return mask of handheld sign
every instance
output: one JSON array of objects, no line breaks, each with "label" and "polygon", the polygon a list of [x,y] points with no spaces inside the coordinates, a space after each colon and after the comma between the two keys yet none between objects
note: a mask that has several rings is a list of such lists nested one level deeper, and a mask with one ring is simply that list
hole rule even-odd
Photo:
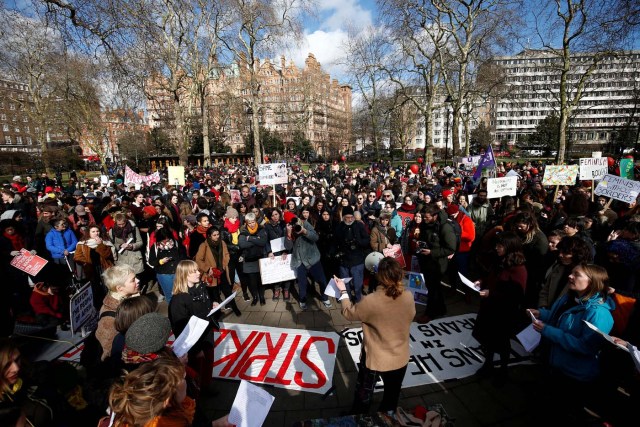
[{"label": "handheld sign", "polygon": [[517,189],[517,184],[518,176],[506,176],[508,177],[494,178],[489,178],[487,181],[487,198],[499,198],[503,196],[515,196]]},{"label": "handheld sign", "polygon": [[291,257],[288,253],[286,257],[281,256],[277,256],[272,259],[268,257],[259,260],[259,264],[261,279],[263,285],[281,282],[287,280],[292,280],[296,278],[295,272],[291,267]]},{"label": "handheld sign", "polygon": [[579,166],[577,165],[547,165],[545,169],[542,185],[574,185],[578,174]]},{"label": "handheld sign", "polygon": [[288,176],[287,167],[286,163],[269,163],[265,164],[261,164],[258,166],[259,178],[261,184],[273,185],[278,184],[286,184],[288,181]]},{"label": "handheld sign", "polygon": [[70,320],[72,333],[77,332],[92,315],[94,312],[92,289],[89,282],[70,298]]},{"label": "handheld sign", "polygon": [[608,160],[606,157],[592,158],[580,158],[579,169],[579,180],[599,180],[607,174],[608,170]]},{"label": "handheld sign", "polygon": [[634,202],[640,193],[640,182],[634,181],[613,175],[606,174],[595,189],[595,194],[599,196],[604,196],[627,203]]},{"label": "handheld sign", "polygon": [[36,255],[32,255],[28,250],[20,250],[21,254],[16,256],[11,260],[10,265],[32,276],[36,276],[48,262],[47,260],[43,258]]}]

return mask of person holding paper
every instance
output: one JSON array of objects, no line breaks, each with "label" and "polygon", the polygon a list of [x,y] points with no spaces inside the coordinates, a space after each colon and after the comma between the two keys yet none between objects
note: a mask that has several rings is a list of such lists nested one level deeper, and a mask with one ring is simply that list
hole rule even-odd
[{"label": "person holding paper", "polygon": [[128,265],[132,267],[137,275],[143,274],[144,270],[143,254],[140,250],[143,246],[143,241],[139,230],[133,221],[128,219],[124,213],[118,211],[114,218],[115,223],[110,232],[110,238],[118,252],[115,265]]},{"label": "person holding paper", "polygon": [[[599,353],[606,343],[598,333],[590,329],[582,320],[587,321],[606,334],[610,332],[614,324],[611,312],[614,308],[614,304],[608,293],[609,278],[606,269],[598,265],[581,263],[574,268],[569,276],[569,291],[557,300],[550,309],[530,309],[531,314],[538,319],[533,324],[535,329],[541,333],[543,340],[549,344],[547,361],[552,369],[548,387],[552,392],[550,403],[562,402],[562,413],[572,417],[582,413],[582,409],[589,396],[598,396],[596,386],[600,372]],[[576,419],[571,418],[566,426]]]},{"label": "person holding paper", "polygon": [[264,228],[258,224],[255,214],[249,212],[245,217],[245,223],[240,229],[240,234],[238,240],[238,244],[242,252],[241,257],[243,260],[243,272],[247,277],[249,289],[253,297],[251,305],[256,306],[259,299],[261,306],[266,304],[264,293],[264,288],[260,281],[259,265],[258,260],[265,257],[265,247],[268,241],[267,233]]},{"label": "person holding paper", "polygon": [[353,405],[352,409],[354,413],[368,413],[372,401],[375,383],[380,376],[384,383],[384,392],[379,411],[395,411],[398,405],[398,399],[409,360],[409,343],[410,327],[415,315],[415,306],[412,293],[405,290],[403,285],[404,271],[394,258],[386,257],[379,262],[376,276],[378,285],[375,291],[362,298],[360,302],[354,304],[350,299],[344,280],[334,276],[336,284],[341,294],[342,314],[349,321],[361,321],[364,336]]},{"label": "person holding paper", "polygon": [[[514,232],[505,232],[498,235],[493,262],[489,269],[488,275],[478,282],[481,287],[480,294],[481,302],[472,335],[481,344],[485,359],[483,366],[477,371],[478,375],[486,376],[495,374],[495,382],[499,385],[504,383],[508,376],[508,364],[511,347],[510,338],[518,331],[521,318],[527,278],[527,274],[521,240]],[[496,353],[500,355],[500,370],[495,373],[493,360]]]},{"label": "person holding paper", "polygon": [[213,361],[213,329],[217,326],[214,320],[207,317],[210,310],[219,304],[211,302],[206,286],[201,280],[201,273],[196,262],[189,260],[183,260],[178,263],[176,270],[173,289],[173,297],[169,305],[168,314],[174,336],[179,336],[187,325],[192,315],[210,321],[210,326],[202,335],[198,341],[189,351],[189,365],[200,374],[200,386],[204,389],[210,382],[212,377]]},{"label": "person holding paper", "polygon": [[[274,251],[270,242],[275,239],[279,239],[283,240],[286,236],[286,226],[284,221],[282,221],[282,216],[280,210],[274,207],[271,211],[269,221],[264,227],[268,237],[268,241],[266,245],[266,252],[271,259],[291,252],[286,250],[278,250]],[[278,301],[282,291],[284,300],[288,301],[290,297],[289,291],[291,283],[290,279],[285,281],[272,284],[274,287],[272,301]],[[287,211],[287,215],[291,217],[293,214]]]}]

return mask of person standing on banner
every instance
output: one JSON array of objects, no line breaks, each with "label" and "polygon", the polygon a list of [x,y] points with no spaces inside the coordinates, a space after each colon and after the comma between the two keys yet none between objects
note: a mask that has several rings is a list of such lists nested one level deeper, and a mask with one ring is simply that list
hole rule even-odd
[{"label": "person standing on banner", "polygon": [[440,209],[434,205],[428,205],[425,209],[420,234],[418,257],[421,273],[423,273],[428,291],[428,298],[425,313],[417,318],[418,323],[426,323],[447,313],[441,281],[448,267],[450,257],[456,252],[456,236],[452,225],[447,222],[440,222]]},{"label": "person standing on banner", "polygon": [[364,224],[355,220],[353,209],[350,205],[342,209],[342,221],[337,225],[334,233],[337,250],[336,257],[340,261],[339,274],[343,277],[352,277],[353,279],[350,283],[355,294],[355,302],[361,301],[362,295],[364,274],[364,264],[366,253],[370,248],[370,237],[365,231]]},{"label": "person standing on banner", "polygon": [[378,410],[382,412],[394,412],[398,405],[398,400],[409,359],[409,348],[410,327],[415,314],[415,306],[412,294],[404,291],[403,283],[404,271],[395,259],[386,256],[378,263],[376,276],[378,286],[374,292],[366,296],[356,304],[352,304],[344,280],[333,276],[341,295],[342,313],[347,320],[362,322],[363,340],[354,399],[352,409],[354,413],[368,413],[372,402],[375,384],[380,376],[384,383],[383,397]]}]

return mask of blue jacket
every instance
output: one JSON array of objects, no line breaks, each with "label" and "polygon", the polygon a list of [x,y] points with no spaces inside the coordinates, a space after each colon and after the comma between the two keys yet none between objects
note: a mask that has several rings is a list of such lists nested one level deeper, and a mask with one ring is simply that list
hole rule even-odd
[{"label": "blue jacket", "polygon": [[581,302],[562,313],[553,325],[548,322],[556,318],[556,314],[569,298],[574,298],[574,294],[570,292],[562,296],[552,305],[551,309],[540,309],[540,320],[544,322],[545,326],[542,331],[542,337],[551,342],[549,358],[549,364],[566,375],[579,381],[588,382],[597,378],[599,374],[599,363],[598,358],[600,350],[605,343],[604,339],[597,333],[589,328],[582,320],[585,320],[607,334],[611,331],[614,322],[611,312],[615,307],[613,300],[608,296],[604,300],[600,294],[593,296],[585,302]]},{"label": "blue jacket", "polygon": [[390,226],[395,230],[397,238],[399,239],[401,237],[403,229],[403,225],[402,218],[398,215],[397,210],[394,209],[393,213],[392,214],[390,222]]},{"label": "blue jacket", "polygon": [[[46,248],[49,250],[53,259],[59,259],[64,258],[64,253],[65,248],[69,252],[75,251],[77,243],[77,239],[73,231],[68,227],[62,234],[54,228],[52,228],[45,237]],[[66,246],[64,245],[66,240]],[[63,236],[64,233],[64,240]]]}]

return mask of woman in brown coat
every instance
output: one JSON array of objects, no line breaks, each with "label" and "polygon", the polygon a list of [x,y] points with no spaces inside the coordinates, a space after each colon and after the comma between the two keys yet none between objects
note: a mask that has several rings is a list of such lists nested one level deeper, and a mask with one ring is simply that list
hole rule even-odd
[{"label": "woman in brown coat", "polygon": [[101,302],[107,294],[106,288],[102,280],[101,276],[104,271],[115,264],[115,257],[116,251],[114,246],[102,232],[98,225],[92,224],[86,230],[86,234],[78,243],[74,255],[74,259],[76,263],[82,266],[85,278],[91,282],[95,308],[100,308]]},{"label": "woman in brown coat", "polygon": [[[197,264],[199,269],[202,274],[202,280],[207,284],[207,288],[211,300],[215,302],[220,302],[220,290],[227,297],[232,294],[231,282],[229,268],[230,255],[226,244],[221,238],[220,229],[216,226],[211,226],[206,233],[207,238],[200,246],[194,260]],[[233,299],[228,305],[238,317],[242,314]]]}]

